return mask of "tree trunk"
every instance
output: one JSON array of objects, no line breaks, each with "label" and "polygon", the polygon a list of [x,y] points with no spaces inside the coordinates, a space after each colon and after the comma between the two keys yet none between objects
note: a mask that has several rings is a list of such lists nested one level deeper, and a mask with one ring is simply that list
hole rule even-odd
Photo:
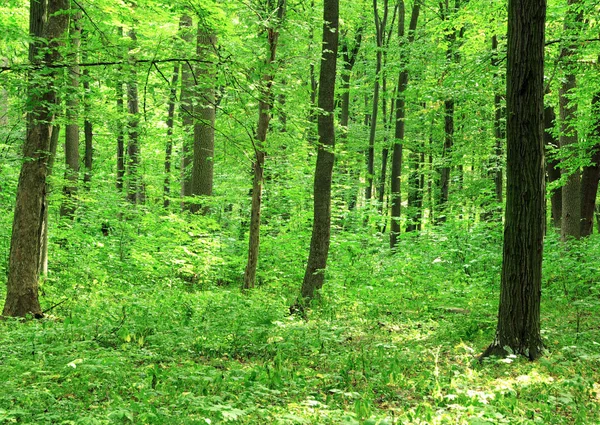
[{"label": "tree trunk", "polygon": [[[548,155],[551,149],[555,149],[558,148],[558,141],[553,133],[554,123],[556,118],[554,110],[552,106],[547,105],[544,109],[544,142],[547,154],[546,157],[546,166],[549,184],[560,179],[561,172],[559,166],[559,161],[554,154]],[[559,230],[561,226],[562,204],[562,188],[557,188],[552,191],[551,196],[551,214],[553,226]]]},{"label": "tree trunk", "polygon": [[367,185],[365,191],[365,199],[368,204],[372,197],[374,174],[374,148],[376,132],[379,103],[380,80],[381,76],[383,56],[382,50],[385,44],[385,32],[387,23],[388,11],[388,0],[384,0],[384,6],[383,17],[380,18],[377,5],[378,0],[373,0],[373,5],[375,22],[377,47],[376,56],[376,64],[371,119],[370,126],[368,151],[367,160]]},{"label": "tree trunk", "polygon": [[[23,161],[18,183],[9,257],[6,299],[2,315],[23,317],[29,313],[38,318],[43,316],[38,297],[39,266],[46,192],[46,180],[50,146],[52,114],[53,106],[56,102],[55,73],[46,71],[41,75],[35,75],[35,71],[31,71],[27,105],[31,105],[32,109],[27,115],[27,126],[26,137],[23,148]],[[67,0],[49,0],[46,8],[43,2],[31,0],[30,7],[30,35],[34,37],[29,47],[29,61],[34,65],[51,65],[59,60],[58,40],[67,28],[68,18],[67,13],[56,13],[69,10]],[[40,56],[45,45],[47,48],[41,60]]]},{"label": "tree trunk", "polygon": [[592,103],[592,110],[596,119],[595,127],[592,132],[593,137],[597,140],[596,143],[589,153],[591,156],[591,164],[583,168],[581,183],[581,236],[584,237],[591,235],[593,227],[594,214],[600,174],[600,93],[596,93],[593,98]]},{"label": "tree trunk", "polygon": [[177,100],[177,87],[179,75],[179,70],[180,68],[178,62],[174,65],[170,88],[168,105],[167,126],[167,138],[166,142],[164,167],[165,173],[163,191],[163,204],[164,208],[168,208],[170,205],[170,195],[171,161],[173,142],[173,134],[174,122],[175,104]]},{"label": "tree trunk", "polygon": [[[134,204],[141,204],[143,201],[142,187],[139,173],[140,157],[139,134],[139,108],[137,78],[137,71],[134,63],[130,63],[130,75],[127,84],[128,122],[127,166],[128,192],[127,199]],[[131,29],[129,34],[132,44],[130,51],[134,49],[133,45],[137,44],[137,38],[135,30]]]},{"label": "tree trunk", "polygon": [[405,34],[405,5],[403,0],[399,0],[398,32],[400,51],[400,69],[398,78],[397,89],[394,143],[392,155],[391,184],[391,221],[390,244],[391,249],[395,249],[400,231],[401,199],[401,183],[402,153],[405,131],[405,93],[408,81],[408,71],[407,67],[408,61],[408,45],[414,41],[414,34],[417,25],[421,0],[415,0],[413,5],[410,23],[409,24],[408,35]]},{"label": "tree trunk", "polygon": [[[117,159],[116,182],[116,186],[117,190],[121,191],[123,190],[125,171],[125,162],[124,139],[124,127],[123,123],[124,109],[124,100],[123,81],[119,79],[123,72],[123,68],[119,67],[119,75],[118,80],[116,83],[116,109],[118,117],[117,122]],[[123,31],[121,27],[118,27],[118,32],[121,37],[123,36]]]},{"label": "tree trunk", "polygon": [[[214,84],[215,74],[213,65],[202,64],[202,66],[198,66],[195,73],[199,86],[196,91],[198,103],[194,108],[194,148],[192,178],[192,195],[211,196],[213,188],[213,172],[215,109],[215,99]],[[197,38],[197,56],[203,60],[210,60],[216,41],[215,35],[203,29],[199,24]],[[206,215],[209,211],[208,207],[195,202],[189,206],[192,213],[201,212]]]},{"label": "tree trunk", "polygon": [[546,6],[546,0],[509,0],[508,7],[507,96],[507,181],[506,208],[500,300],[497,329],[495,339],[481,357],[493,355],[505,356],[510,353],[523,355],[533,360],[541,356],[543,346],[540,333],[540,307],[543,240],[545,231],[545,183],[543,135],[544,41]]},{"label": "tree trunk", "polygon": [[266,73],[262,76],[261,96],[259,102],[259,115],[256,135],[255,150],[255,161],[253,165],[254,177],[253,177],[252,200],[248,255],[244,278],[243,288],[248,289],[255,286],[260,238],[260,222],[265,154],[265,145],[271,114],[271,109],[273,100],[272,91],[272,86],[274,78],[273,71],[279,34],[279,30],[283,20],[285,9],[285,0],[278,0],[277,9],[277,19],[274,25],[269,27],[267,31],[269,50],[269,56],[266,60]]},{"label": "tree trunk", "polygon": [[331,197],[332,172],[334,161],[335,134],[334,117],[334,100],[337,52],[338,48],[339,0],[324,0],[324,14],[321,64],[319,82],[318,107],[322,112],[318,117],[318,128],[319,140],[314,182],[314,201],[313,226],[308,261],[301,289],[301,295],[300,306],[311,300],[324,283],[324,276],[330,244]]},{"label": "tree trunk", "polygon": [[[60,209],[60,216],[73,219],[76,207],[76,199],[79,171],[79,126],[78,122],[79,112],[79,83],[80,67],[76,65],[68,68],[69,89],[66,96],[66,115],[65,138],[65,180],[63,188],[63,198]],[[69,38],[71,51],[68,59],[74,63],[79,63],[79,54],[81,35],[80,13],[76,13],[71,16],[71,20],[69,31]]]},{"label": "tree trunk", "polygon": [[[85,146],[84,161],[85,171],[83,180],[84,182],[85,188],[89,190],[92,176],[93,160],[93,128],[91,120],[91,101],[92,97],[90,91],[90,76],[88,67],[84,67],[82,72],[83,76],[84,102],[83,101],[84,117],[84,134]],[[81,34],[85,41],[87,37],[85,31]],[[84,59],[87,59],[87,55],[84,54]]]},{"label": "tree trunk", "polygon": [[[568,71],[561,83],[559,95],[560,134],[559,139],[561,151],[568,153],[574,156],[578,138],[575,124],[577,109],[576,101],[571,99],[576,87],[576,78],[573,58],[577,46],[571,45],[563,47],[561,54]],[[563,166],[561,173],[568,176],[562,190],[561,240],[565,241],[570,238],[579,239],[581,227],[581,174],[578,166],[570,170]],[[582,20],[582,13],[576,10],[574,6],[579,4],[580,0],[568,0],[569,9],[564,26],[565,33],[572,31],[576,23]]]},{"label": "tree trunk", "polygon": [[[182,124],[184,137],[182,147],[181,172],[181,194],[182,198],[191,196],[192,192],[192,178],[193,146],[192,141],[187,135],[192,134],[192,127],[194,123],[193,96],[193,91],[194,79],[192,69],[189,63],[182,63],[181,91],[180,100],[181,107],[180,114],[182,117]],[[181,38],[187,46],[193,44],[192,22],[192,18],[186,15],[182,15],[180,19],[179,29],[181,33]],[[181,205],[183,211],[190,208],[189,204],[186,203],[184,198]]]},{"label": "tree trunk", "polygon": [[[47,195],[44,199],[42,225],[41,246],[39,268],[40,276],[45,277],[48,275],[48,238],[49,234],[48,211],[48,199]],[[54,124],[51,129],[50,146],[50,157],[48,158],[47,173],[47,178],[48,178],[52,173],[53,167],[55,161],[56,155],[60,132],[60,124]],[[46,186],[46,193],[49,193],[50,189],[50,185],[47,179]],[[56,122],[56,115],[54,119]]]}]

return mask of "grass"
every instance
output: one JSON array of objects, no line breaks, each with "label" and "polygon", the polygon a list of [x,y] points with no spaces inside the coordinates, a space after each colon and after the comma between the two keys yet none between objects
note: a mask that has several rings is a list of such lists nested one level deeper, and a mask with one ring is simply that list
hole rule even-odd
[{"label": "grass", "polygon": [[[0,321],[0,423],[59,424],[402,424],[594,424],[600,422],[600,334],[594,261],[598,240],[594,238],[565,253],[553,234],[547,241],[542,325],[547,351],[541,360],[531,363],[522,358],[492,359],[479,364],[476,357],[494,337],[500,261],[498,232],[482,227],[470,230],[451,226],[418,237],[404,236],[397,255],[388,254],[380,237],[336,233],[326,287],[305,321],[289,314],[288,308],[297,293],[300,273],[273,250],[263,250],[261,286],[245,295],[210,271],[190,282],[186,274],[200,268],[193,264],[210,261],[220,273],[236,274],[223,268],[222,256],[233,255],[213,240],[205,246],[204,258],[189,256],[182,247],[199,242],[197,238],[176,241],[180,251],[163,249],[170,236],[163,231],[145,232],[146,238],[127,238],[116,230],[110,238],[81,234],[76,240],[88,249],[56,250],[55,275],[43,284],[43,304],[48,308],[65,299],[45,320]],[[161,240],[163,248],[156,256],[140,255]],[[265,237],[265,248],[286,234]],[[125,239],[127,256],[120,260]]]}]

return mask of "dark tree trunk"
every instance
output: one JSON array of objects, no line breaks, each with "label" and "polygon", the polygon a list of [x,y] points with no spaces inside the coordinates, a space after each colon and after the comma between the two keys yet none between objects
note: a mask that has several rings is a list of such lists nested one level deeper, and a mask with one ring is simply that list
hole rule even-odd
[{"label": "dark tree trunk", "polygon": [[[67,217],[73,219],[76,207],[76,198],[80,165],[79,164],[79,126],[78,122],[79,112],[79,83],[80,67],[76,65],[68,69],[69,90],[66,95],[66,118],[67,122],[65,128],[65,179],[63,189],[63,197],[60,209],[60,213],[61,217]],[[69,37],[71,52],[68,59],[74,63],[79,63],[79,54],[81,35],[80,14],[76,13],[71,16],[71,21],[69,31]]]},{"label": "dark tree trunk", "polygon": [[[577,111],[577,103],[571,98],[576,87],[576,79],[573,56],[577,46],[570,45],[562,48],[561,55],[568,70],[561,82],[559,93],[560,134],[559,139],[561,151],[565,154],[575,155],[578,138],[575,122]],[[565,241],[570,238],[579,239],[581,227],[581,174],[578,167],[571,170],[563,167],[560,172],[568,177],[562,189],[561,239]],[[575,29],[577,23],[582,21],[582,12],[573,7],[580,4],[580,0],[568,0],[569,9],[565,20],[564,29],[566,34]]]},{"label": "dark tree trunk", "polygon": [[[194,109],[194,116],[196,120],[194,127],[194,150],[192,176],[192,195],[207,196],[212,196],[213,186],[213,173],[215,109],[215,98],[214,81],[215,77],[214,66],[206,63],[197,67],[195,74],[199,85],[196,91],[198,103]],[[199,24],[197,38],[197,54],[199,58],[208,61],[212,59],[212,51],[216,43],[216,36],[204,29]],[[209,211],[208,207],[195,202],[189,206],[192,213],[200,212],[205,215]]]},{"label": "dark tree trunk", "polygon": [[335,134],[334,117],[334,100],[337,52],[338,48],[339,0],[324,0],[324,15],[321,64],[319,82],[318,108],[325,113],[319,114],[318,121],[318,128],[319,140],[314,182],[314,210],[313,225],[309,256],[301,290],[301,305],[313,298],[316,291],[320,289],[324,282],[324,276],[330,244],[331,197],[332,172],[334,161]]},{"label": "dark tree trunk", "polygon": [[509,0],[508,10],[507,95],[507,181],[506,208],[500,300],[497,331],[493,343],[487,348],[482,357],[493,355],[505,356],[510,353],[523,355],[533,360],[541,356],[543,347],[540,332],[540,307],[543,240],[545,231],[545,182],[543,132],[544,41],[546,6],[546,0]]},{"label": "dark tree trunk", "polygon": [[594,213],[600,175],[600,93],[596,93],[593,98],[592,103],[592,110],[596,119],[596,123],[592,133],[593,136],[597,141],[589,153],[591,156],[591,164],[583,169],[581,183],[581,236],[584,237],[591,235],[593,227]]},{"label": "dark tree trunk", "polygon": [[403,0],[399,0],[398,34],[400,49],[400,68],[396,92],[395,113],[395,124],[394,143],[392,153],[391,180],[391,193],[390,197],[391,209],[391,220],[390,245],[391,249],[395,249],[400,231],[401,199],[401,183],[402,153],[405,131],[405,93],[408,82],[408,45],[414,41],[414,34],[417,25],[421,0],[415,0],[413,5],[410,23],[409,24],[408,35],[405,34],[405,4]]},{"label": "dark tree trunk", "polygon": [[165,173],[163,189],[163,206],[167,209],[170,205],[171,167],[172,155],[175,106],[177,98],[177,87],[179,76],[179,72],[180,68],[178,62],[174,66],[171,80],[168,105],[167,123],[167,137],[165,151],[165,160],[164,167]]},{"label": "dark tree trunk", "polygon": [[118,118],[117,121],[117,159],[116,182],[116,187],[119,191],[123,190],[125,171],[124,133],[123,117],[124,113],[124,102],[123,98],[124,94],[123,89],[123,81],[118,81],[116,85],[116,106]]},{"label": "dark tree trunk", "polygon": [[[85,171],[83,180],[84,182],[85,188],[89,190],[92,176],[93,162],[93,128],[91,120],[91,101],[92,97],[90,91],[90,76],[88,67],[84,67],[82,72],[83,78],[82,84],[84,91],[84,99],[83,103],[84,113],[84,136],[85,146],[84,161]],[[87,36],[83,31],[82,36],[85,40]],[[86,54],[83,58],[87,58]]]},{"label": "dark tree trunk", "polygon": [[[27,126],[26,137],[23,148],[23,161],[18,183],[9,257],[6,299],[2,315],[23,317],[30,313],[35,317],[43,317],[38,297],[38,284],[40,265],[40,253],[42,245],[42,237],[46,191],[46,180],[48,167],[53,106],[56,102],[55,73],[45,73],[35,76],[33,70],[28,89],[28,104],[33,108],[27,115]],[[35,65],[49,65],[59,60],[58,40],[67,28],[68,18],[67,13],[56,13],[68,10],[68,2],[64,0],[49,0],[46,8],[43,2],[31,0],[30,7],[30,35],[34,37],[29,47],[29,61]],[[48,46],[46,52],[40,55],[44,46]]]},{"label": "dark tree trunk", "polygon": [[[129,79],[127,83],[128,123],[127,165],[128,191],[127,197],[130,202],[134,204],[141,204],[143,200],[142,188],[140,176],[140,156],[139,133],[139,108],[137,78],[137,72],[134,63],[131,63]],[[129,32],[129,36],[133,44],[137,43],[136,31],[132,28]],[[132,46],[129,50],[133,50]]]},{"label": "dark tree trunk", "polygon": [[[192,127],[194,123],[193,93],[194,79],[192,69],[190,64],[186,62],[182,64],[181,89],[180,101],[181,107],[180,111],[184,136],[182,146],[181,169],[181,194],[182,198],[191,196],[192,192],[192,174],[193,152],[193,138],[188,136],[193,133]],[[182,39],[186,45],[192,45],[194,36],[192,30],[192,18],[187,15],[183,15],[180,19],[179,28]],[[190,206],[184,199],[181,204],[182,210],[188,210]]]},{"label": "dark tree trunk", "polygon": [[276,22],[267,29],[267,34],[269,50],[269,55],[265,62],[266,73],[262,77],[261,96],[259,102],[259,115],[257,127],[255,146],[255,160],[253,166],[254,175],[253,179],[251,217],[250,223],[248,257],[244,277],[243,289],[248,289],[255,286],[260,240],[260,223],[262,196],[262,187],[264,175],[265,145],[271,117],[272,101],[273,103],[272,87],[274,79],[273,68],[275,62],[280,28],[284,17],[285,9],[285,0],[278,0]]},{"label": "dark tree trunk", "polygon": [[[549,154],[551,150],[558,148],[558,141],[553,133],[554,125],[556,117],[553,107],[547,105],[544,109],[544,142],[546,149],[546,167],[549,184],[560,179],[561,172],[559,166],[559,161],[554,154]],[[561,226],[562,206],[562,188],[557,188],[552,191],[551,196],[551,214],[553,226],[559,230]]]}]

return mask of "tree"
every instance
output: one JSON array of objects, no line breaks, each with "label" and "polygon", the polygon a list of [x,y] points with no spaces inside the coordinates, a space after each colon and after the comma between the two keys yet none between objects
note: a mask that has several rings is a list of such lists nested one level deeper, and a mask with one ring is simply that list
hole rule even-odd
[{"label": "tree", "polygon": [[255,285],[260,238],[260,223],[262,196],[262,189],[264,173],[264,165],[266,153],[266,148],[265,144],[271,118],[271,111],[273,99],[272,88],[274,77],[274,68],[280,28],[284,17],[286,0],[277,0],[276,11],[267,10],[263,11],[270,16],[275,11],[275,22],[267,27],[268,55],[265,62],[266,70],[262,77],[259,101],[259,114],[254,147],[252,200],[247,264],[245,270],[243,288],[248,289]]},{"label": "tree", "polygon": [[324,273],[326,266],[330,242],[331,200],[332,173],[334,161],[335,134],[334,117],[334,103],[338,45],[339,11],[339,0],[324,0],[324,4],[321,67],[319,76],[318,99],[318,105],[320,112],[318,119],[318,149],[313,188],[314,197],[313,224],[309,255],[301,290],[301,299],[299,305],[311,300],[324,283]]},{"label": "tree", "polygon": [[400,232],[401,196],[402,151],[405,133],[405,125],[406,105],[405,94],[408,82],[408,53],[407,48],[414,40],[420,9],[421,0],[415,0],[413,6],[407,35],[405,31],[405,4],[403,0],[399,0],[399,9],[398,32],[400,48],[400,63],[401,67],[399,72],[396,95],[395,109],[395,123],[394,144],[392,154],[391,185],[391,218],[390,247],[394,249],[397,243],[397,239]]},{"label": "tree", "polygon": [[[561,56],[567,68],[566,74],[562,80],[559,92],[560,133],[559,140],[561,150],[574,155],[571,151],[577,146],[578,137],[575,123],[577,110],[577,101],[573,97],[576,86],[576,76],[572,57],[575,53],[576,47],[572,44],[562,47]],[[567,176],[566,182],[562,188],[561,240],[565,241],[569,238],[579,239],[581,227],[581,174],[578,166],[561,168],[561,173]],[[583,18],[579,0],[568,0],[569,10],[566,17],[564,27],[566,33],[570,34],[577,25]]]},{"label": "tree", "polygon": [[546,0],[509,0],[508,8],[507,93],[507,182],[506,207],[500,301],[496,334],[495,339],[481,356],[499,355],[504,356],[510,353],[521,354],[533,360],[541,356],[543,347],[540,331],[540,310],[543,239],[545,231],[545,186],[543,129],[544,57]]},{"label": "tree", "polygon": [[[184,135],[191,134],[194,120],[193,101],[193,89],[194,79],[191,65],[188,61],[182,64],[181,89],[180,101],[181,107],[180,112]],[[181,172],[181,196],[184,198],[192,195],[192,187],[191,168],[193,160],[193,149],[188,137],[184,137],[182,147]],[[181,33],[181,37],[185,44],[191,45],[193,41],[192,26],[192,20],[189,15],[183,14],[180,19],[179,29]],[[182,209],[189,209],[189,205],[182,201]]]},{"label": "tree", "polygon": [[[199,86],[196,91],[197,103],[194,107],[194,147],[191,189],[192,195],[211,196],[213,189],[214,128],[215,122],[214,65],[203,64],[197,67],[195,74]],[[215,48],[216,38],[213,32],[199,24],[197,38],[197,55],[203,60],[208,61],[212,58],[211,50]],[[192,213],[202,211],[205,215],[208,211],[208,207],[203,207],[198,203],[193,203],[189,208]]]},{"label": "tree", "polygon": [[[79,114],[79,84],[80,68],[77,64],[68,69],[69,83],[69,88],[66,99],[66,111],[65,142],[64,146],[65,152],[65,182],[63,188],[63,200],[60,210],[60,215],[63,217],[73,218],[76,206],[75,202],[79,173],[79,126],[78,122]],[[80,13],[71,13],[71,20],[69,30],[70,51],[67,59],[76,64],[79,62],[79,52],[81,40],[81,34]]]},{"label": "tree", "polygon": [[[134,204],[138,204],[143,203],[143,190],[140,175],[140,155],[139,132],[139,105],[138,96],[137,73],[134,55],[130,53],[130,74],[127,83],[128,124],[127,165],[126,169],[128,180],[128,190],[127,197],[130,202]],[[134,51],[137,41],[137,37],[135,29],[131,28],[129,32],[129,36],[131,40],[130,52]]]},{"label": "tree", "polygon": [[38,66],[38,72],[34,68],[30,73],[28,92],[28,104],[31,108],[27,115],[27,130],[23,150],[23,161],[19,178],[13,223],[9,261],[6,299],[3,310],[3,316],[24,316],[31,313],[34,317],[43,317],[38,297],[38,285],[43,223],[46,192],[46,179],[48,167],[52,122],[56,102],[55,71],[43,71],[44,66],[50,66],[59,60],[59,39],[67,28],[68,18],[66,12],[69,6],[67,0],[48,0],[47,4],[42,1],[30,0],[30,23],[29,32],[32,38],[29,47],[29,60],[32,65]]},{"label": "tree", "polygon": [[581,223],[580,236],[583,237],[589,236],[592,232],[593,226],[594,213],[600,177],[600,93],[596,93],[592,100],[592,112],[596,118],[591,136],[595,138],[595,144],[588,152],[591,158],[591,164],[583,168],[581,180]]}]

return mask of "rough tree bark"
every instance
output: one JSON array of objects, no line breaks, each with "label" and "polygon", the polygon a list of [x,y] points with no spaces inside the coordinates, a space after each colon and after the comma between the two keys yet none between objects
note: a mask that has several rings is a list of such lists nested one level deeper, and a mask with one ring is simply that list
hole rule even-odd
[{"label": "rough tree bark", "polygon": [[[562,47],[561,56],[567,68],[567,73],[562,80],[559,92],[559,103],[560,131],[559,140],[561,151],[568,152],[575,149],[578,138],[577,131],[574,124],[576,119],[577,107],[576,100],[571,99],[576,87],[576,79],[573,56],[577,48],[572,44]],[[561,173],[568,176],[562,190],[561,240],[565,241],[570,238],[579,239],[581,227],[581,174],[578,166],[571,169],[563,166]],[[569,34],[583,18],[581,11],[576,8],[581,0],[568,0],[569,9],[565,20],[564,29],[565,33]]]},{"label": "rough tree bark", "polygon": [[[128,188],[127,199],[134,204],[139,204],[143,203],[143,198],[139,167],[140,163],[139,128],[139,108],[137,78],[137,71],[134,63],[130,63],[129,77],[127,83],[128,124],[127,165],[126,173],[127,171]],[[137,36],[134,28],[129,31],[129,35],[132,45],[130,52],[135,48],[133,46],[137,43]]]},{"label": "rough tree bark", "polygon": [[339,0],[324,0],[322,51],[319,81],[318,108],[321,112],[318,117],[318,150],[314,181],[314,200],[313,225],[309,255],[301,290],[301,299],[298,304],[303,305],[315,296],[315,292],[321,288],[324,282],[324,272],[326,267],[330,241],[331,201],[332,172],[334,161],[335,134],[334,117],[334,105],[336,70],[336,62],[338,47],[339,10]]},{"label": "rough tree bark", "polygon": [[506,356],[511,353],[523,355],[533,360],[541,356],[543,347],[540,332],[540,307],[543,240],[545,231],[545,183],[543,135],[544,43],[546,0],[509,0],[508,9],[507,94],[507,181],[506,208],[500,300],[497,329],[495,339],[482,355],[482,358],[492,355]]},{"label": "rough tree bark", "polygon": [[589,154],[591,157],[591,164],[583,168],[581,183],[581,237],[586,237],[592,234],[594,214],[600,176],[600,93],[596,93],[593,98],[592,103],[592,110],[595,117],[595,126],[592,131],[592,135],[596,140],[595,145],[590,149]]},{"label": "rough tree bark", "polygon": [[[187,62],[182,64],[181,89],[180,101],[181,107],[180,111],[184,136],[182,146],[181,171],[181,193],[182,199],[192,195],[192,186],[191,169],[193,161],[193,146],[190,138],[185,136],[191,134],[194,121],[193,98],[193,91],[194,79],[191,65]],[[193,44],[192,22],[192,18],[187,15],[182,15],[180,19],[179,29],[181,33],[181,38],[187,46]],[[182,210],[189,209],[189,205],[184,199],[181,204]]]},{"label": "rough tree bark", "polygon": [[[559,166],[559,161],[555,155],[548,155],[551,149],[555,149],[558,148],[558,141],[553,133],[554,125],[556,118],[554,108],[547,104],[544,109],[544,142],[546,153],[546,170],[549,184],[560,179],[561,172]],[[562,188],[557,188],[552,191],[551,196],[551,215],[553,226],[559,230],[561,226],[562,204]]]},{"label": "rough tree bark", "polygon": [[180,68],[178,62],[174,66],[171,80],[168,105],[167,126],[167,137],[165,151],[165,160],[164,167],[165,173],[163,189],[163,206],[167,209],[170,205],[170,196],[171,160],[173,144],[173,138],[174,118],[178,79],[179,77],[179,72]]},{"label": "rough tree bark", "polygon": [[[56,102],[55,72],[43,71],[35,76],[36,71],[31,71],[30,84],[28,88],[28,105],[32,105],[32,109],[27,115],[27,125],[26,136],[23,148],[23,161],[18,183],[8,267],[7,292],[3,312],[3,316],[14,316],[23,317],[30,313],[35,317],[43,317],[38,297],[38,284],[40,265],[40,257],[46,190],[47,167],[49,158],[53,106]],[[29,61],[34,65],[49,65],[59,60],[58,40],[67,28],[68,16],[65,12],[68,8],[68,0],[48,0],[47,4],[43,1],[30,0],[30,35],[34,37],[29,46]]]},{"label": "rough tree bark", "polygon": [[[64,146],[65,156],[65,171],[62,202],[60,208],[60,216],[73,219],[76,207],[76,198],[79,173],[79,126],[78,122],[79,114],[79,83],[80,67],[76,65],[68,68],[69,89],[66,95],[66,111],[65,142]],[[71,20],[69,30],[70,51],[68,59],[74,63],[78,63],[81,38],[81,34],[80,13],[71,14]]]},{"label": "rough tree bark", "polygon": [[383,56],[383,52],[388,15],[388,0],[384,0],[383,11],[383,16],[379,17],[378,4],[378,0],[373,0],[373,6],[375,23],[377,48],[376,55],[376,64],[371,119],[370,125],[369,140],[367,159],[367,184],[365,190],[365,198],[367,203],[372,197],[374,174],[374,148],[376,132],[379,103],[380,82]]},{"label": "rough tree bark", "polygon": [[244,276],[243,289],[249,289],[255,286],[260,239],[260,223],[262,196],[262,190],[265,155],[265,143],[271,117],[271,109],[273,100],[272,91],[272,86],[274,78],[274,66],[279,35],[279,30],[282,23],[285,11],[285,0],[278,0],[277,7],[276,21],[267,30],[267,34],[269,50],[269,55],[265,62],[265,73],[262,78],[261,91],[259,103],[259,115],[254,149],[255,153],[255,160],[252,167],[254,171],[252,193],[252,200],[247,263]]},{"label": "rough tree bark", "polygon": [[[214,84],[215,74],[214,65],[205,63],[196,68],[195,76],[198,82],[196,93],[197,103],[194,107],[194,136],[192,178],[191,189],[192,195],[211,196],[213,189],[214,126],[215,122],[215,95]],[[212,60],[212,53],[216,43],[216,36],[211,31],[204,28],[199,23],[197,38],[197,56],[204,60]],[[209,210],[208,206],[203,206],[199,203],[195,202],[190,205],[190,211],[194,213],[199,212],[206,214]]]},{"label": "rough tree bark", "polygon": [[400,231],[401,197],[401,183],[402,153],[405,130],[405,93],[408,82],[408,71],[407,67],[408,61],[408,45],[414,41],[415,33],[420,10],[421,0],[415,0],[413,5],[410,23],[409,24],[408,35],[405,34],[405,5],[404,0],[399,0],[399,6],[398,33],[400,49],[400,68],[396,92],[396,107],[394,143],[392,156],[391,179],[391,221],[390,244],[391,249],[395,249]]}]

